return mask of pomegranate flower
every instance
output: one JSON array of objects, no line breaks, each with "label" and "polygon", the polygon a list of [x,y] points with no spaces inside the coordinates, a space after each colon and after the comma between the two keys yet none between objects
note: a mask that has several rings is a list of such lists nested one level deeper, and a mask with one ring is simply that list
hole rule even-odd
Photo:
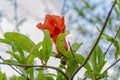
[{"label": "pomegranate flower", "polygon": [[[60,50],[59,52],[58,48],[56,44],[56,41],[58,37],[58,36],[60,33],[64,33],[65,31],[66,25],[65,27],[64,21],[64,17],[63,16],[61,17],[56,15],[52,15],[48,14],[47,16],[46,14],[45,20],[43,24],[42,23],[38,23],[37,27],[42,30],[48,30],[50,32],[50,36],[52,39],[56,47],[58,53],[60,54]],[[68,46],[65,39],[64,39],[63,43],[65,51],[66,50],[67,51],[68,50]]]}]

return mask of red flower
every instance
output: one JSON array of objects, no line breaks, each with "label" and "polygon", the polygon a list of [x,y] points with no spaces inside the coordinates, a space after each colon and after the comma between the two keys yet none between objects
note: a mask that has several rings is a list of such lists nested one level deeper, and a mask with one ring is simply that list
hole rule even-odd
[{"label": "red flower", "polygon": [[[37,27],[42,30],[48,30],[50,32],[50,36],[55,44],[56,46],[56,48],[58,52],[59,53],[61,52],[59,51],[57,46],[56,43],[57,38],[60,33],[64,33],[65,31],[65,27],[66,27],[64,23],[64,17],[62,17],[54,15],[48,15],[50,14],[46,15],[45,20],[43,24],[41,23],[38,24]],[[64,40],[64,46],[65,50],[68,50],[68,48],[65,38]]]}]

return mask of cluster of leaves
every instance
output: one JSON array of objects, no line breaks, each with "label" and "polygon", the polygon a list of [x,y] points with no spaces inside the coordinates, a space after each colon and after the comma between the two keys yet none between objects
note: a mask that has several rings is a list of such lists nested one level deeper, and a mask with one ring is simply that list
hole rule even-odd
[{"label": "cluster of leaves", "polygon": [[[81,43],[75,43],[70,46],[70,50],[66,51],[63,46],[63,40],[65,37],[65,36],[69,34],[69,31],[67,31],[63,34],[60,34],[57,40],[57,44],[58,48],[62,54],[63,56],[60,58],[61,62],[58,68],[59,69],[65,73],[65,75],[58,71],[60,70],[56,70],[57,72],[57,74],[49,73],[44,73],[44,70],[46,70],[48,65],[47,64],[48,61],[50,57],[54,55],[55,52],[52,51],[52,41],[51,41],[49,32],[45,30],[45,32],[43,29],[44,37],[43,41],[42,41],[37,44],[36,44],[28,37],[23,34],[15,32],[7,32],[4,34],[4,38],[0,38],[0,42],[5,43],[11,46],[11,49],[6,53],[10,54],[13,58],[11,59],[7,59],[3,60],[4,63],[8,63],[19,64],[27,65],[31,64],[32,65],[34,64],[34,60],[35,58],[39,58],[41,60],[42,64],[45,67],[34,68],[36,67],[28,67],[16,66],[15,69],[17,69],[20,74],[23,74],[20,76],[14,76],[10,78],[11,80],[15,79],[22,80],[30,79],[30,80],[34,79],[39,80],[55,80],[53,79],[60,80],[65,80],[73,75],[77,68],[85,61],[85,57],[83,56],[79,53],[77,53],[77,51],[80,47],[83,44]],[[103,72],[103,73],[101,72],[103,68],[107,61],[106,59],[105,61],[105,55],[99,45],[95,48],[95,49],[91,56],[89,61],[88,61],[84,67],[86,70],[86,71],[84,75],[86,78],[90,78],[94,80],[108,77],[108,75],[107,71]],[[115,54],[115,59],[117,59],[120,52],[120,45],[117,40],[104,33],[102,38],[105,38],[114,45],[116,50],[114,54]],[[1,79],[6,78],[5,74],[1,73],[2,76]],[[37,77],[34,76],[35,72],[37,72]],[[100,31],[99,28],[98,30]],[[66,75],[67,77],[64,76]],[[12,66],[11,64],[10,66]],[[67,64],[64,64],[65,63]]]}]

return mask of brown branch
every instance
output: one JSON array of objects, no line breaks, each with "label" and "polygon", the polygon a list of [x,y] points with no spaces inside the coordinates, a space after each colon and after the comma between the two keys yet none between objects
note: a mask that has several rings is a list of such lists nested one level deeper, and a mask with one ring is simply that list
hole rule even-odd
[{"label": "brown branch", "polygon": [[94,45],[86,59],[83,63],[82,65],[81,63],[81,66],[77,68],[73,74],[73,76],[72,74],[70,80],[73,80],[74,77],[78,72],[87,62],[95,49],[97,45],[98,44],[101,37],[105,29],[111,14],[114,7],[117,1],[118,0],[115,0],[115,1],[110,10],[107,16],[106,20],[100,33]]},{"label": "brown branch", "polygon": [[[112,42],[108,47],[106,51],[105,50],[105,55],[106,55],[112,45]],[[120,31],[120,25],[119,28],[114,38],[115,40],[118,35]]]},{"label": "brown branch", "polygon": [[62,74],[63,74],[66,79],[67,80],[69,80],[68,76],[60,69],[56,67],[45,65],[47,66],[41,65],[36,65],[24,64],[19,64],[9,63],[5,63],[4,62],[0,63],[0,64],[5,65],[16,66],[28,68],[33,67],[40,67],[45,68],[45,67],[53,69],[60,72]]}]

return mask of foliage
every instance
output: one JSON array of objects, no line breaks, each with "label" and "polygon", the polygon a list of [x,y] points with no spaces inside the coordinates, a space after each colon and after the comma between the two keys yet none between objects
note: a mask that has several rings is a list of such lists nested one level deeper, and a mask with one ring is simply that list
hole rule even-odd
[{"label": "foliage", "polygon": [[[68,30],[65,31],[65,26],[62,21],[64,21],[64,18],[62,18],[61,24],[57,21],[58,17],[57,15],[55,18],[55,21],[51,22],[52,18],[53,17],[49,18],[50,22],[48,21],[44,26],[40,24],[40,27],[42,27],[42,30],[44,34],[44,39],[40,42],[36,44],[27,36],[19,32],[7,32],[4,34],[4,38],[0,38],[0,42],[3,43],[7,44],[12,48],[9,50],[5,52],[10,55],[13,58],[9,59],[3,59],[1,56],[0,58],[2,61],[0,64],[4,64],[8,65],[14,70],[20,74],[19,76],[13,76],[8,79],[13,80],[60,80],[74,80],[74,76],[83,68],[85,69],[85,72],[83,72],[84,76],[81,78],[85,79],[98,80],[102,79],[106,79],[109,77],[108,70],[120,61],[119,57],[120,49],[120,44],[118,40],[120,38],[116,38],[111,36],[107,33],[104,32],[104,30],[107,26],[105,25],[101,30],[98,28],[97,28],[100,34],[99,35],[93,42],[90,48],[91,48],[91,50],[87,57],[78,52],[79,48],[84,44],[81,42],[76,42],[72,44],[68,43],[67,45],[65,40],[66,36],[70,34],[70,31]],[[106,69],[104,71],[104,68],[107,62],[108,62],[107,56],[103,51],[103,49],[98,42],[103,41],[104,38],[114,46],[115,52],[111,52],[114,54],[114,58],[116,61]],[[48,61],[50,60],[50,57],[55,57],[53,58],[58,59],[62,62],[60,62],[58,67],[54,67],[54,64],[51,66],[48,65]],[[82,18],[86,18],[86,15],[84,14],[84,10],[83,13],[74,3],[74,9],[77,11],[79,16],[82,16]],[[83,0],[84,3],[86,7],[85,8],[93,9],[97,6],[95,5],[91,6],[89,3]],[[0,73],[0,80],[6,80],[7,78],[5,74],[1,72]],[[47,30],[46,27],[47,24],[52,25],[53,30]],[[35,59],[37,58],[41,61],[41,65],[35,64]],[[52,50],[53,44],[53,41],[57,49],[57,53]],[[55,73],[49,72],[49,68],[52,69],[53,69],[57,72]],[[110,16],[106,17],[111,20],[106,19],[106,20],[105,24],[106,24],[112,20],[108,17]],[[57,34],[57,38],[56,36],[51,36],[54,35],[49,31],[54,31],[54,34],[55,35]],[[118,7],[119,9],[120,4],[119,2],[117,2]],[[65,49],[66,45],[70,48],[69,49]],[[113,4],[113,8],[115,3],[116,5],[116,0]],[[119,34],[120,28],[117,31]],[[90,23],[91,20],[88,19]],[[56,25],[55,22],[56,22],[58,23]],[[55,31],[56,29],[58,32]],[[60,16],[59,19],[61,19]],[[95,18],[98,19],[98,17]],[[118,35],[117,33],[116,37]],[[111,10],[112,12],[112,7]],[[60,56],[55,56],[58,55]]]}]

